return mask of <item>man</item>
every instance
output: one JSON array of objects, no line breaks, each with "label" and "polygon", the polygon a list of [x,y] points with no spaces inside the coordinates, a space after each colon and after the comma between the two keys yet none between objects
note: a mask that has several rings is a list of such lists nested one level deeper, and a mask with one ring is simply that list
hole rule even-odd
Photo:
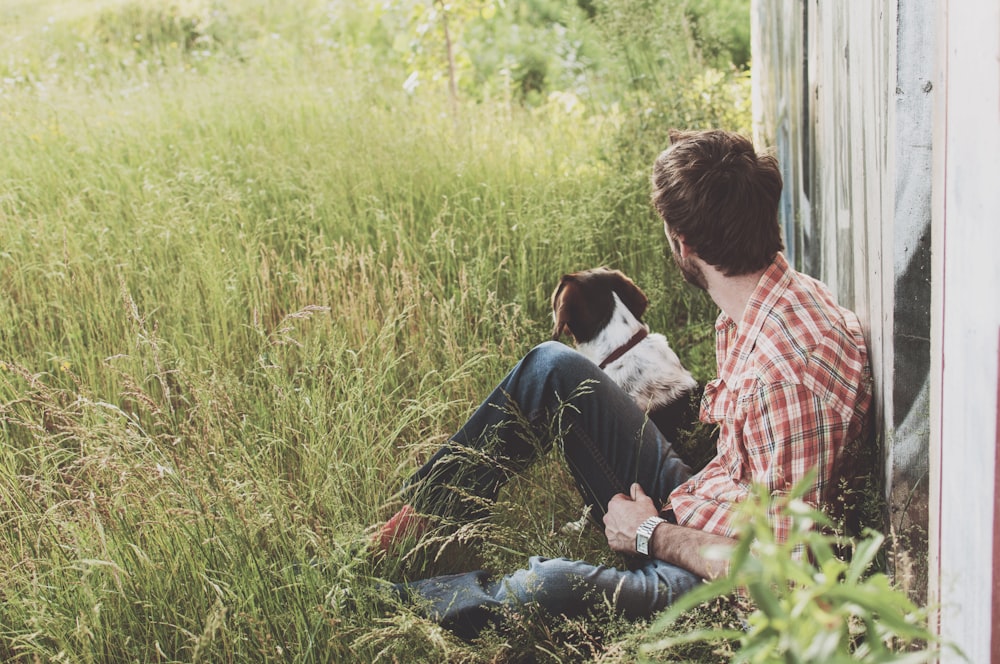
[{"label": "man", "polygon": [[[725,573],[726,562],[704,555],[707,547],[732,547],[736,506],[750,495],[750,484],[764,484],[772,494],[782,494],[813,468],[816,476],[803,499],[822,504],[835,484],[838,455],[846,445],[865,436],[871,393],[867,351],[857,316],[837,305],[823,284],[790,268],[784,256],[777,215],[782,182],[775,158],[757,154],[747,138],[721,131],[671,133],[671,146],[654,162],[652,203],[662,219],[673,257],[688,283],[707,291],[721,310],[716,324],[718,377],[705,386],[700,419],[719,426],[718,455],[694,476],[640,409],[601,370],[570,348],[551,341],[535,348],[519,363],[449,443],[409,480],[404,491],[410,502],[382,527],[376,542],[387,550],[405,533],[418,534],[428,515],[462,520],[483,514],[501,486],[558,440],[582,496],[603,523],[610,549],[639,559],[624,570],[577,561],[531,558],[528,567],[490,583],[484,571],[440,577],[401,586],[399,592],[423,606],[429,615],[463,635],[472,635],[495,614],[491,609],[535,603],[555,613],[576,614],[603,600],[628,617],[648,617],[700,582]],[[787,536],[789,523],[775,515],[771,524],[780,540]]]}]

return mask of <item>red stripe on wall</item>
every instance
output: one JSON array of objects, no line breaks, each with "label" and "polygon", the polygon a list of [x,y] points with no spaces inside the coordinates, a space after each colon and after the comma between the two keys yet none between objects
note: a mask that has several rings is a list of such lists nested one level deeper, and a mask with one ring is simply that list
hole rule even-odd
[{"label": "red stripe on wall", "polygon": [[998,330],[998,355],[996,431],[995,462],[994,512],[993,523],[992,600],[991,643],[991,662],[1000,662],[1000,330]]}]

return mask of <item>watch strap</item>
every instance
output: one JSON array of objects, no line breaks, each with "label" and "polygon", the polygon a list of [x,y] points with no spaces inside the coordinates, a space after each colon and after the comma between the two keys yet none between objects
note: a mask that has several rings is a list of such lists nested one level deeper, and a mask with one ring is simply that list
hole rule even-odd
[{"label": "watch strap", "polygon": [[667,521],[657,516],[652,516],[645,520],[638,528],[636,532],[636,552],[643,555],[649,555],[649,542],[651,541],[653,533],[658,525]]}]

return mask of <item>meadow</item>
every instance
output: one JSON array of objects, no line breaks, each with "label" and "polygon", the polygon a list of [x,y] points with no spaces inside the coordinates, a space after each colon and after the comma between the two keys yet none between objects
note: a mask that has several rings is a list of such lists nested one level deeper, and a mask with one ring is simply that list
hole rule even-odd
[{"label": "meadow", "polygon": [[630,273],[651,297],[648,323],[668,334],[685,363],[704,381],[714,372],[711,301],[681,283],[648,202],[649,168],[670,127],[748,129],[748,81],[738,66],[717,67],[682,9],[640,0],[593,5],[460,3],[451,18],[459,84],[450,94],[436,30],[441,18],[418,3],[244,1],[238,3],[10,0],[0,7],[0,609],[0,660],[24,662],[633,661],[649,627],[606,617],[578,621],[533,619],[513,631],[465,644],[407,609],[382,610],[370,599],[372,581],[468,568],[512,569],[532,554],[615,561],[596,528],[565,532],[562,525],[581,519],[581,504],[558,460],[552,458],[504,492],[492,519],[377,567],[357,551],[368,527],[388,516],[395,487],[453,432],[518,357],[551,334],[548,298],[561,273],[606,264]]}]

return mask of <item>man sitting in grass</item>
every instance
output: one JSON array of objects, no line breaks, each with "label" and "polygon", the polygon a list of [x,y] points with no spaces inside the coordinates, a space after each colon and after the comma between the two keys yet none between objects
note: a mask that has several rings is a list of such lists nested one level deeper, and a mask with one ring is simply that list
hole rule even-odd
[{"label": "man sitting in grass", "polygon": [[[707,547],[732,547],[736,506],[750,495],[750,484],[764,484],[773,495],[784,492],[815,468],[815,478],[803,498],[817,506],[832,497],[840,451],[864,435],[871,402],[870,370],[862,329],[855,314],[838,306],[825,285],[792,269],[784,257],[777,212],[782,183],[775,158],[757,154],[749,140],[725,131],[671,133],[671,146],[655,160],[652,201],[662,219],[673,257],[688,283],[707,291],[721,310],[716,324],[718,377],[706,385],[699,418],[719,426],[718,454],[695,475],[633,401],[593,363],[565,345],[549,341],[529,351],[460,430],[404,486],[407,504],[379,529],[375,542],[383,552],[390,552],[403,536],[418,536],[433,519],[469,519],[482,516],[505,482],[545,452],[557,438],[584,501],[601,517],[610,549],[633,557],[626,570],[577,561],[531,557],[526,568],[491,582],[483,571],[427,579],[397,587],[431,617],[463,635],[473,635],[501,609],[533,603],[557,614],[578,614],[602,602],[629,617],[649,617],[703,580],[726,574],[726,561],[704,555]],[[779,540],[786,537],[790,523],[776,515],[771,523]]]}]

